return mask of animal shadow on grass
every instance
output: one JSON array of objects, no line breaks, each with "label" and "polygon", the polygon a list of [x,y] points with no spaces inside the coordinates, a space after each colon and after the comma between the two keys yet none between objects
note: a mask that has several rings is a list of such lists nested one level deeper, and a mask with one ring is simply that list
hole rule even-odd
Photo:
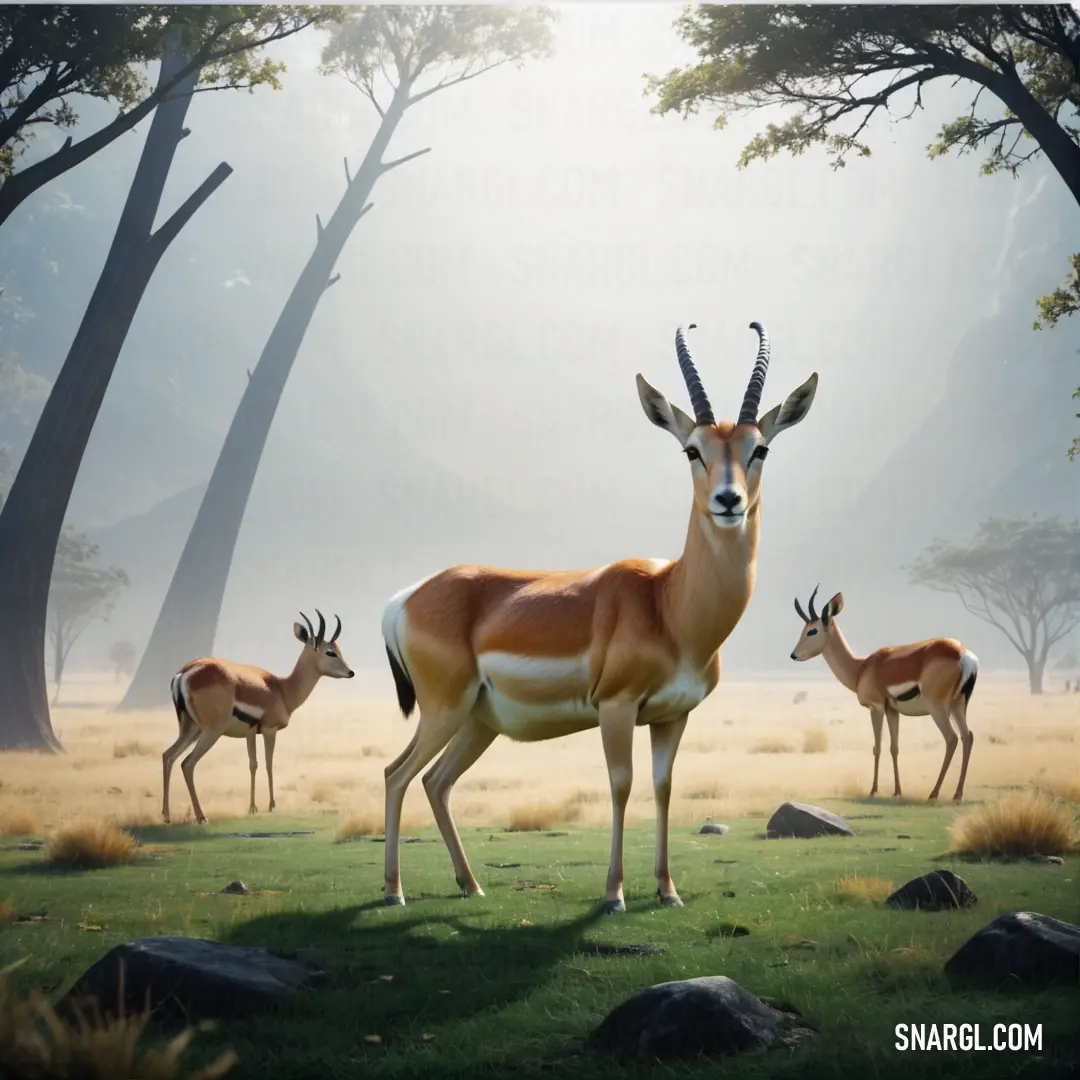
[{"label": "animal shadow on grass", "polygon": [[554,926],[515,925],[494,927],[489,919],[426,913],[402,917],[376,901],[318,912],[294,911],[266,914],[234,925],[222,940],[234,944],[264,947],[281,953],[309,957],[328,973],[328,982],[297,1002],[298,1019],[325,1027],[327,1040],[340,1038],[340,1030],[351,1031],[357,1015],[363,1016],[365,1026],[391,1043],[397,1030],[469,1019],[489,1010],[500,1009],[524,998],[544,983],[555,965],[585,948],[582,933],[604,917],[599,908]]}]

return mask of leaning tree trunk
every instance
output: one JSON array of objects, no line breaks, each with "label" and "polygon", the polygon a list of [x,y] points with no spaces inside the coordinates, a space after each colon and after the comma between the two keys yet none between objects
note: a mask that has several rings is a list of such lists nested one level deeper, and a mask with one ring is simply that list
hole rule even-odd
[{"label": "leaning tree trunk", "polygon": [[[190,218],[232,171],[223,163],[157,231],[151,231],[177,145],[187,133],[183,123],[199,73],[195,70],[177,84],[172,96],[156,110],[106,262],[73,343],[48,398],[0,516],[0,749],[61,749],[50,723],[45,667],[46,613],[50,582],[60,533],[81,462],[113,371],[145,289],[164,252]],[[176,34],[169,37],[158,82],[172,78],[185,62]]]},{"label": "leaning tree trunk", "polygon": [[148,708],[168,704],[170,678],[184,661],[211,654],[234,550],[266,440],[291,369],[323,292],[338,279],[330,275],[357,222],[371,206],[366,201],[380,175],[416,154],[387,164],[381,160],[408,104],[408,86],[396,93],[356,175],[348,180],[346,191],[325,228],[317,218],[317,242],[269,337],[236,412],[139,666],[119,709]]}]

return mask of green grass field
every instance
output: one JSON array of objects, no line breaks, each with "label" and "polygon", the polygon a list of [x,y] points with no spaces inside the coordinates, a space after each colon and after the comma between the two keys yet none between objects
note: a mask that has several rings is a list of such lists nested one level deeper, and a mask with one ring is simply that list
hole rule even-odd
[{"label": "green grass field", "polygon": [[[700,836],[688,826],[673,827],[671,866],[686,907],[664,910],[654,898],[652,824],[628,832],[626,854],[626,915],[599,914],[609,843],[608,830],[570,826],[551,834],[465,828],[462,838],[486,898],[458,899],[449,858],[434,829],[401,848],[407,908],[381,906],[383,846],[375,839],[336,844],[328,818],[257,818],[208,826],[138,829],[143,848],[135,865],[78,874],[48,870],[42,853],[0,849],[0,901],[10,900],[19,919],[0,933],[3,963],[28,958],[12,975],[16,985],[56,992],[115,944],[145,935],[174,933],[311,954],[332,974],[330,986],[309,993],[286,1015],[254,1017],[201,1038],[197,1057],[230,1044],[240,1057],[232,1076],[280,1080],[537,1074],[586,1077],[690,1075],[704,1066],[635,1069],[589,1057],[581,1040],[609,1010],[640,988],[662,981],[712,974],[728,975],[754,994],[795,1007],[820,1033],[807,1047],[724,1060],[725,1073],[745,1077],[892,1076],[1063,1077],[1080,1063],[1079,991],[951,992],[941,973],[942,964],[968,937],[999,913],[1025,909],[1080,923],[1075,855],[1056,867],[1033,861],[966,862],[946,855],[951,807],[831,800],[824,804],[847,817],[859,836],[808,841],[761,839],[763,819],[734,820],[727,836]],[[885,878],[896,886],[933,868],[952,867],[972,886],[981,901],[973,911],[932,914],[890,911],[877,902],[839,900],[833,886],[844,874]],[[894,1050],[894,1024],[973,1021],[1042,1024],[1042,1053],[905,1053]],[[588,943],[655,945],[661,956],[607,957],[588,953]],[[250,829],[315,829],[315,834],[281,839],[235,839],[225,833]],[[262,894],[236,897],[216,892],[237,877]]]}]

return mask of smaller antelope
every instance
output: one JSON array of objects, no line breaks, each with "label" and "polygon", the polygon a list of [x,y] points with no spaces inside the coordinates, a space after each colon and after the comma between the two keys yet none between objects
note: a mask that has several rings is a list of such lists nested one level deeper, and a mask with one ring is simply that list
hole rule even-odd
[{"label": "smaller antelope", "polygon": [[967,723],[966,713],[978,675],[978,658],[957,640],[939,637],[906,645],[882,647],[866,657],[854,656],[835,620],[844,606],[841,592],[827,602],[819,617],[814,607],[817,586],[809,599],[809,616],[795,598],[795,610],[806,625],[790,658],[800,662],[821,654],[838,681],[857,695],[859,703],[870,710],[874,734],[874,774],[870,797],[877,793],[883,718],[888,720],[894,775],[894,797],[902,795],[897,763],[899,715],[932,717],[945,740],[946,748],[942,767],[929,799],[936,800],[959,741],[950,721],[954,721],[963,741],[961,770],[954,800],[962,801],[973,738]]},{"label": "smaller antelope", "polygon": [[300,613],[307,627],[296,622],[292,629],[304,647],[290,675],[281,678],[261,668],[214,658],[202,658],[186,663],[171,680],[171,694],[179,725],[178,739],[163,754],[163,820],[170,824],[169,789],[171,772],[176,760],[194,742],[194,748],[181,765],[198,825],[206,822],[192,779],[197,763],[222,736],[247,739],[251,783],[249,813],[255,814],[256,735],[263,734],[269,787],[269,811],[275,808],[272,765],[276,734],[288,725],[292,714],[308,699],[320,677],[350,678],[354,676],[335,643],[341,631],[341,620],[336,615],[336,628],[329,640],[323,640],[326,626],[324,616],[315,608],[320,623],[317,633],[306,615]]}]

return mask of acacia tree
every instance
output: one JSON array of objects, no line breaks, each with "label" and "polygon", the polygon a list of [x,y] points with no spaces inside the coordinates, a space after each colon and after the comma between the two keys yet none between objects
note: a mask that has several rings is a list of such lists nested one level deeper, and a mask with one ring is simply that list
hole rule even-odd
[{"label": "acacia tree", "polygon": [[[0,749],[60,749],[50,722],[44,659],[49,585],[63,522],[85,450],[118,358],[148,283],[165,251],[194,214],[233,170],[222,162],[164,223],[154,228],[163,191],[179,142],[189,134],[183,123],[201,72],[190,65],[188,26],[182,22],[167,31],[157,87],[173,86],[155,112],[105,264],[63,365],[44,406],[0,516]],[[262,39],[251,38],[250,47],[257,48]]]},{"label": "acacia tree", "polygon": [[[796,113],[782,124],[769,124],[742,149],[738,167],[785,152],[796,156],[816,145],[824,147],[838,169],[851,157],[870,157],[866,134],[870,121],[882,110],[893,119],[908,119],[922,106],[923,90],[935,81],[967,82],[973,91],[969,111],[943,126],[927,151],[931,159],[950,153],[986,153],[980,169],[987,176],[1004,170],[1015,175],[1024,164],[1043,154],[1080,204],[1080,14],[1072,5],[866,5],[775,6],[705,5],[686,10],[674,24],[679,35],[698,52],[698,63],[646,78],[648,91],[657,97],[652,112],[691,115],[707,104],[720,110],[714,126],[722,129],[729,117],[772,106],[794,107]],[[1071,257],[1071,270],[1063,285],[1038,301],[1037,329],[1080,310],[1080,254]],[[996,98],[1002,110],[988,108],[985,97]]]},{"label": "acacia tree", "polygon": [[136,652],[135,646],[127,640],[114,642],[109,651],[108,658],[114,669],[114,678],[118,683],[122,676],[133,674],[135,670]]},{"label": "acacia tree", "polygon": [[[159,104],[175,94],[268,84],[276,88],[285,64],[253,54],[252,49],[287,37],[334,14],[336,9],[288,6],[126,5],[11,5],[0,6],[0,225],[36,190],[92,156],[147,117]],[[72,131],[80,121],[71,101],[80,97],[99,99],[119,109],[115,118],[76,143],[70,135],[59,148],[16,172],[17,161],[38,131],[50,128]],[[162,56],[168,32],[183,31],[184,61],[151,88],[144,67]],[[184,85],[193,72],[198,78],[192,86]]]},{"label": "acacia tree", "polygon": [[278,403],[308,327],[324,291],[340,279],[333,268],[360,218],[372,208],[368,198],[377,180],[391,170],[430,151],[429,147],[390,161],[383,160],[391,140],[406,111],[432,95],[510,63],[519,67],[527,60],[550,54],[550,26],[555,13],[541,7],[473,6],[394,6],[358,8],[334,29],[323,55],[323,71],[345,75],[365,96],[380,116],[380,126],[354,175],[345,164],[345,192],[325,226],[317,214],[316,244],[290,295],[249,378],[140,664],[119,708],[145,708],[164,703],[168,680],[180,660],[211,653],[227,580],[244,513]]},{"label": "acacia tree", "polygon": [[53,654],[54,704],[58,701],[65,667],[71,648],[90,623],[98,619],[108,620],[120,592],[130,584],[126,571],[113,567],[106,568],[94,565],[100,549],[84,535],[66,527],[61,536],[50,588],[48,635]]},{"label": "acacia tree", "polygon": [[908,570],[911,582],[956,595],[968,611],[998,629],[1026,660],[1031,694],[1041,694],[1047,658],[1054,645],[1080,624],[1080,523],[1034,517],[1029,519],[990,519],[981,523],[972,539],[953,543],[937,540]]}]

